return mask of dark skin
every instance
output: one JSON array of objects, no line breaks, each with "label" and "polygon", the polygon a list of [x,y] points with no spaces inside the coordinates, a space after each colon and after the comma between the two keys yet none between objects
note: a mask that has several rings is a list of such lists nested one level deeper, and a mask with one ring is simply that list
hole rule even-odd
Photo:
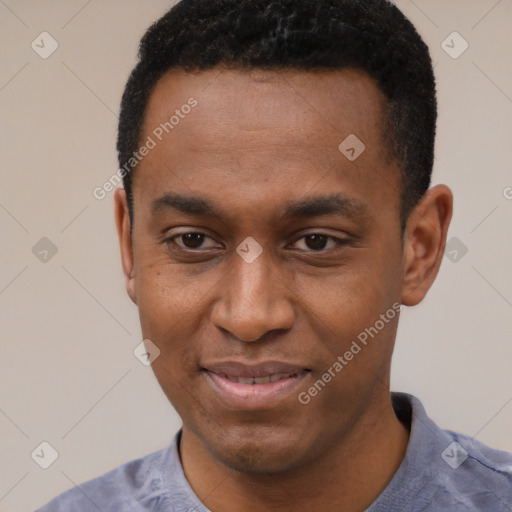
[{"label": "dark skin", "polygon": [[[411,307],[421,302],[436,277],[441,262],[452,212],[452,192],[442,184],[430,189],[409,216],[403,238],[400,229],[400,176],[383,136],[383,97],[373,80],[362,71],[249,71],[217,69],[196,74],[172,69],[158,83],[149,100],[141,141],[193,96],[199,105],[142,160],[133,175],[134,223],[131,227],[124,190],[116,190],[115,211],[127,292],[139,309],[143,336],[159,346],[161,354],[153,364],[154,374],[184,423],[180,451],[186,477],[196,494],[213,512],[330,510],[364,511],[383,491],[404,458],[409,432],[394,415],[389,396],[389,373],[399,314],[385,326],[307,406],[297,401],[298,394],[309,389],[361,333],[397,302]],[[268,403],[236,407],[212,385],[205,367],[227,360],[250,364],[271,360],[288,363],[305,370],[293,390]],[[352,163],[341,154],[337,146],[352,132],[366,144],[366,150]],[[249,264],[235,250],[248,237],[253,237],[264,251]],[[189,203],[157,199],[170,192],[210,202],[216,214]],[[316,207],[284,214],[287,205],[319,198]],[[335,206],[324,198],[335,195],[343,198]]]}]

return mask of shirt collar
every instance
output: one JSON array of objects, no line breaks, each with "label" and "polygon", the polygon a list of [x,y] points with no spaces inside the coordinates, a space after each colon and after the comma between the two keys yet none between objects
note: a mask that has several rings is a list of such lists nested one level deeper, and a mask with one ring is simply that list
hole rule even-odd
[{"label": "shirt collar", "polygon": [[[391,392],[391,396],[393,408],[398,418],[411,431],[405,456],[399,468],[386,488],[372,505],[368,508],[367,512],[386,509],[388,503],[390,507],[396,504],[397,494],[401,497],[402,509],[407,509],[409,504],[418,506],[418,498],[428,504],[431,497],[425,489],[429,481],[437,479],[437,473],[429,463],[435,455],[439,457],[450,441],[446,433],[441,429],[428,417],[422,404],[416,397],[406,393]],[[168,489],[172,495],[174,505],[178,506],[178,510],[194,510],[198,512],[210,512],[201,502],[190,486],[184,474],[179,451],[179,447],[182,431],[181,428],[174,437],[168,449],[164,451],[159,468],[162,475],[164,489]],[[430,486],[434,494],[435,486]]]}]

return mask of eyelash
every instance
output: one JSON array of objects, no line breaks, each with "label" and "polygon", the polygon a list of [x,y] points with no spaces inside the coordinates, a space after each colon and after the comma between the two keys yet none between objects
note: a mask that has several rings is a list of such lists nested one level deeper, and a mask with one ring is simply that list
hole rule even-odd
[{"label": "eyelash", "polygon": [[[294,243],[295,243],[309,236],[317,235],[325,237],[329,241],[335,242],[336,246],[331,248],[314,250],[315,249],[304,250],[305,252],[316,253],[323,253],[339,249],[349,243],[349,240],[340,238],[320,232],[312,232],[314,233],[309,233],[297,239]],[[212,240],[214,239],[205,233],[197,231],[191,231],[189,232],[179,233],[168,238],[163,241],[167,245],[171,243],[175,245],[181,251],[194,253],[205,252],[205,250],[200,248],[196,249],[188,248],[180,246],[174,241],[179,238],[191,234],[203,235]]]}]

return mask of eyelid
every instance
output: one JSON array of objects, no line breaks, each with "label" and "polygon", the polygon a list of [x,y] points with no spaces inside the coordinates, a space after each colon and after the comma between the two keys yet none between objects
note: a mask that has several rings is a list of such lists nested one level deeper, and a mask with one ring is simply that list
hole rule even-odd
[{"label": "eyelid", "polygon": [[[300,251],[320,254],[338,249],[349,243],[351,239],[348,237],[341,237],[330,234],[320,230],[303,233],[294,239],[294,241],[291,245],[295,244],[299,241],[307,237],[307,236],[318,235],[326,237],[330,241],[334,241],[337,246],[334,247],[316,250],[312,249],[299,249]],[[203,229],[192,229],[188,228],[188,229],[166,237],[162,242],[168,244],[171,242],[177,246],[181,250],[191,252],[205,252],[209,250],[216,249],[217,247],[198,248],[196,249],[183,247],[176,243],[175,239],[188,234],[199,234],[215,242],[220,245],[214,237],[209,234]]]},{"label": "eyelid", "polygon": [[189,229],[188,230],[176,233],[170,236],[166,236],[163,242],[167,244],[172,243],[176,245],[180,250],[192,252],[202,252],[206,250],[212,250],[218,247],[197,248],[197,249],[185,247],[180,246],[175,240],[178,238],[188,234],[197,234],[202,235],[207,238],[213,241],[218,245],[220,245],[213,236],[207,233],[203,230],[197,229]]},{"label": "eyelid", "polygon": [[313,249],[301,249],[301,251],[315,253],[319,254],[335,250],[349,243],[350,241],[349,237],[344,237],[344,238],[336,236],[320,231],[315,231],[303,234],[300,237],[296,238],[292,245],[296,243],[306,237],[314,235],[318,235],[326,237],[327,239],[335,242],[336,246],[331,248],[315,250]]}]

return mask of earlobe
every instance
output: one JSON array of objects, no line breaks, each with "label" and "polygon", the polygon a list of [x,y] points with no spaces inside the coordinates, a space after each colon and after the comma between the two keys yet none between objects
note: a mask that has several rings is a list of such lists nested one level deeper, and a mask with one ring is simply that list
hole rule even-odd
[{"label": "earlobe", "polygon": [[123,188],[115,189],[114,202],[115,200],[115,219],[120,247],[122,266],[125,282],[126,289],[129,296],[134,303],[137,304],[134,274],[134,262],[131,229],[131,225],[126,193]]},{"label": "earlobe", "polygon": [[407,306],[415,306],[422,301],[436,278],[444,253],[448,228],[451,220],[453,209],[453,196],[450,189],[444,185],[437,185],[427,191],[409,217],[404,235],[403,264],[403,278],[402,303]]}]

